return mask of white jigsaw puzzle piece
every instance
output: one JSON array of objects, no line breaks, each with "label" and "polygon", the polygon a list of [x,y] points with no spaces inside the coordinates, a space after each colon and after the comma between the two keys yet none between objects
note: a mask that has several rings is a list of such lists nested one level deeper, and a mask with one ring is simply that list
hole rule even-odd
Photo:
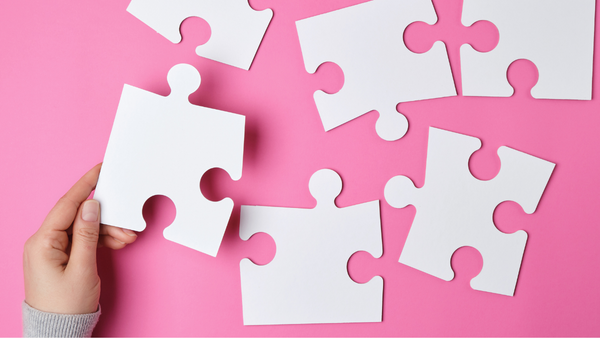
[{"label": "white jigsaw puzzle piece", "polygon": [[471,246],[478,250],[483,258],[483,267],[479,275],[472,279],[471,286],[477,290],[513,296],[528,235],[524,230],[509,235],[501,232],[493,224],[493,213],[497,206],[504,201],[515,201],[529,214],[534,212],[555,166],[549,162],[504,146],[499,148],[498,153],[501,160],[501,170],[494,179],[487,181],[478,180],[471,175],[469,168],[469,158],[481,145],[480,139],[430,127],[425,185],[417,190],[412,181],[404,176],[396,176],[387,183],[385,189],[385,198],[392,207],[402,208],[410,204],[416,206],[417,212],[399,260],[402,263],[447,281],[455,277],[451,265],[451,257],[456,250],[464,246]]},{"label": "white jigsaw puzzle piece", "polygon": [[349,277],[347,266],[349,258],[358,251],[367,251],[376,258],[382,256],[382,245],[379,200],[339,209],[334,201],[341,191],[343,182],[334,170],[324,169],[314,173],[309,183],[310,191],[317,201],[315,209],[304,209],[256,206],[241,206],[240,237],[245,240],[259,232],[267,233],[275,240],[277,250],[274,259],[267,265],[259,266],[244,258],[240,263],[244,325],[369,322],[380,322],[382,318],[383,279],[377,276],[365,284],[357,284]]},{"label": "white jigsaw puzzle piece", "polygon": [[240,68],[248,70],[252,63],[265,33],[273,15],[272,10],[256,11],[249,6],[248,0],[132,0],[127,9],[130,13],[172,42],[177,43],[181,42],[180,26],[183,21],[190,17],[199,17],[207,21],[211,29],[211,35],[208,42],[197,47],[196,51],[198,55]]},{"label": "white jigsaw puzzle piece", "polygon": [[507,79],[507,70],[511,63],[519,59],[528,59],[538,67],[539,79],[531,91],[532,97],[540,99],[563,99],[590,100],[592,93],[595,5],[596,0],[464,0],[462,19],[463,25],[469,26],[479,20],[488,20],[496,26],[499,32],[499,42],[496,48],[489,52],[482,53],[475,50],[469,45],[461,45],[461,60],[463,95],[468,96],[484,96],[509,97],[515,92]]},{"label": "white jigsaw puzzle piece", "polygon": [[217,255],[233,206],[233,201],[229,198],[216,202],[208,201],[200,192],[200,179],[207,170],[217,167],[224,169],[235,180],[240,179],[242,174],[245,116],[193,105],[189,102],[188,96],[200,86],[200,75],[192,65],[180,64],[172,68],[168,74],[168,81],[172,91],[170,95],[165,97],[128,85],[124,87],[107,148],[94,198],[101,203],[101,223],[138,231],[144,230],[146,226],[141,211],[146,200],[155,195],[164,195],[170,198],[176,206],[176,216],[172,224],[164,230],[164,238],[213,256]]},{"label": "white jigsaw puzzle piece", "polygon": [[432,25],[438,20],[431,0],[376,0],[361,4],[302,20],[296,23],[305,65],[308,72],[314,73],[319,66],[326,62],[332,62],[340,66],[344,73],[344,84],[342,89],[334,94],[328,94],[322,91],[315,92],[314,97],[325,131],[329,131],[370,111],[377,110],[380,115],[376,125],[377,134],[384,140],[392,141],[401,138],[408,129],[408,122],[404,115],[398,113],[396,107],[398,103],[419,100],[456,96],[456,91],[444,42],[437,41],[429,52],[419,54],[411,52],[404,44],[404,32],[407,26],[416,21],[423,21]]}]

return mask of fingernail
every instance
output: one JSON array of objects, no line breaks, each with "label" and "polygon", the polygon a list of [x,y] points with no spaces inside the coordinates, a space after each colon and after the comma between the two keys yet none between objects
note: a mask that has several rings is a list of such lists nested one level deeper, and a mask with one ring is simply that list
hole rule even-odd
[{"label": "fingernail", "polygon": [[113,237],[114,240],[120,244],[126,244],[126,243],[119,240]]},{"label": "fingernail", "polygon": [[137,234],[133,231],[126,229],[122,229],[123,232],[128,235],[133,237],[137,237]]},{"label": "fingernail", "polygon": [[94,222],[98,221],[99,208],[99,204],[98,201],[94,200],[89,200],[84,202],[82,212],[82,220],[90,222]]}]

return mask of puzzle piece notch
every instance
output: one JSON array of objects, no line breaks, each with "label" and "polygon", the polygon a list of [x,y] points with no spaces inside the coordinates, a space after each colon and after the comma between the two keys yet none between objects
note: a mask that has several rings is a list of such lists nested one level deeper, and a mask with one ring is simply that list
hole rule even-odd
[{"label": "puzzle piece notch", "polygon": [[201,56],[246,70],[250,68],[273,14],[271,9],[256,11],[250,7],[248,0],[132,0],[126,10],[173,43],[179,43],[181,39],[180,26],[183,21],[190,17],[200,17],[208,23],[211,29],[211,36],[208,42],[196,48],[196,53]]},{"label": "puzzle piece notch", "polygon": [[165,97],[125,84],[118,108],[95,194],[102,206],[101,217],[103,223],[138,231],[145,230],[146,224],[142,215],[142,208],[147,199],[156,195],[168,196],[176,206],[176,216],[171,225],[164,230],[164,238],[216,257],[233,207],[233,201],[229,198],[214,203],[204,198],[199,188],[201,176],[210,169],[216,167],[224,169],[235,180],[241,179],[243,153],[245,116],[193,105],[189,101],[188,96],[199,87],[202,78],[192,65],[181,64],[173,67],[167,77],[172,93]]},{"label": "puzzle piece notch", "polygon": [[526,213],[534,212],[554,168],[554,164],[507,147],[500,147],[498,151],[502,166],[497,176],[490,181],[480,181],[471,175],[468,166],[468,160],[472,153],[480,148],[481,143],[479,139],[430,127],[425,186],[417,189],[408,177],[396,176],[387,182],[384,193],[386,201],[393,207],[402,208],[412,204],[418,209],[399,261],[407,265],[447,281],[455,278],[450,262],[453,253],[461,247],[472,246],[480,252],[485,262],[481,273],[470,282],[473,289],[513,296],[527,237],[525,230],[510,234],[501,233],[493,224],[493,213],[497,205],[505,201],[513,201],[521,205]]},{"label": "puzzle piece notch", "polygon": [[377,134],[385,140],[391,141],[401,138],[408,129],[408,123],[405,117],[397,112],[395,108],[398,103],[451,96],[456,96],[456,91],[444,43],[437,41],[429,52],[422,54],[413,53],[404,45],[403,34],[408,25],[416,21],[423,21],[432,24],[438,20],[430,0],[375,0],[295,22],[296,24],[306,69],[310,73],[314,73],[321,64],[328,62],[336,63],[344,73],[344,85],[341,90],[334,94],[328,94],[320,90],[315,92],[314,97],[325,131],[328,131],[376,109],[381,116],[376,126]]},{"label": "puzzle piece notch", "polygon": [[497,46],[499,34],[497,29],[490,21],[479,21],[469,27],[465,27],[461,22],[462,8],[456,1],[440,0],[434,0],[433,4],[439,18],[435,24],[431,25],[420,21],[410,24],[405,31],[404,40],[408,49],[416,53],[423,53],[429,50],[435,41],[443,41],[446,45],[451,59],[455,58],[459,61],[459,49],[461,45],[468,43],[480,52],[487,52],[492,50]]},{"label": "puzzle piece notch", "polygon": [[559,99],[590,100],[592,91],[595,6],[595,0],[572,1],[568,0],[464,0],[462,23],[467,27],[481,20],[491,21],[498,29],[500,36],[498,46],[492,51],[485,53],[478,52],[469,45],[461,45],[461,61],[463,92],[464,96],[489,96],[510,97],[514,92],[507,80],[507,70],[511,63],[519,59],[527,59],[534,63],[539,71],[539,81],[531,91],[532,97],[540,99]]},{"label": "puzzle piece notch", "polygon": [[274,259],[266,265],[259,266],[244,258],[240,263],[244,320],[245,325],[301,324],[316,323],[376,322],[381,322],[383,281],[378,275],[365,284],[356,284],[349,276],[347,266],[350,256],[359,251],[366,251],[377,257],[382,256],[381,227],[378,200],[344,208],[338,208],[334,201],[342,190],[342,181],[337,173],[327,168],[314,173],[309,182],[309,190],[318,202],[314,209],[304,209],[256,206],[242,206],[240,218],[240,237],[245,241],[257,233],[267,233],[275,241],[277,250]]},{"label": "puzzle piece notch", "polygon": [[532,98],[531,93],[532,89],[538,81],[539,77],[539,73],[537,67],[530,60],[523,59],[512,62],[507,71],[507,80],[513,89],[513,93],[512,97]]}]

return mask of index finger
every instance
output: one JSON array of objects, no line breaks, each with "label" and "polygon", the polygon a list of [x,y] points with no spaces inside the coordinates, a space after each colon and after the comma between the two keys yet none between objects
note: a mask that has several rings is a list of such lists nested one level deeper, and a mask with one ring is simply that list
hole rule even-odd
[{"label": "index finger", "polygon": [[66,194],[62,197],[60,199],[50,212],[44,221],[40,229],[59,230],[67,230],[73,222],[77,214],[78,209],[82,202],[86,200],[95,188],[97,183],[102,163],[100,163],[90,170],[74,184]]}]

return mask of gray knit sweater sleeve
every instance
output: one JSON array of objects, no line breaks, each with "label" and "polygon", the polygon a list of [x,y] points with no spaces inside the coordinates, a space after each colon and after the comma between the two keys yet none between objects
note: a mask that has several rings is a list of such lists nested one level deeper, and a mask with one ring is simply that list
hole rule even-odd
[{"label": "gray knit sweater sleeve", "polygon": [[26,302],[22,302],[23,336],[26,337],[91,337],[92,332],[98,321],[101,313],[100,307],[96,313],[75,315],[70,315],[51,313],[40,311],[31,307]]}]

